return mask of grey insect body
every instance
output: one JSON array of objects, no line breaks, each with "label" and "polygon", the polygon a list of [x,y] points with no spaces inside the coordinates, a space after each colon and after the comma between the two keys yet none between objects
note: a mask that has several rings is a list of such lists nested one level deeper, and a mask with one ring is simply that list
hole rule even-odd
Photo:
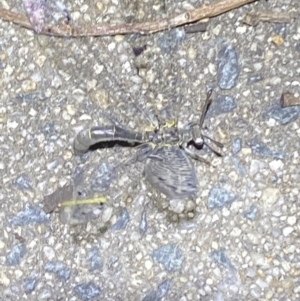
[{"label": "grey insect body", "polygon": [[[194,167],[189,157],[207,163],[207,161],[196,154],[189,147],[191,144],[200,149],[205,143],[205,138],[215,143],[217,146],[222,147],[222,144],[207,137],[201,134],[201,129],[210,101],[211,91],[209,91],[199,123],[191,123],[183,128],[178,128],[176,124],[166,125],[156,130],[143,133],[132,131],[116,125],[106,126],[99,126],[85,129],[78,133],[74,140],[74,149],[77,154],[82,154],[88,151],[90,147],[98,143],[112,141],[121,141],[139,144],[140,150],[137,156],[138,161],[146,162],[144,172],[146,180],[155,188],[171,199],[179,199],[188,197],[196,194],[198,183]],[[209,146],[211,150],[221,157],[220,153]],[[196,137],[196,128],[198,128],[198,137]]]}]

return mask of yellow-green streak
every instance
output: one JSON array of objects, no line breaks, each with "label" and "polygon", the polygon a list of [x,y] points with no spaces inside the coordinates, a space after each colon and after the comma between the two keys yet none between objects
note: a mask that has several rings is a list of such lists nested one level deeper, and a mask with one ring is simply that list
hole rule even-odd
[{"label": "yellow-green streak", "polygon": [[106,197],[99,197],[97,198],[88,199],[84,199],[72,200],[64,201],[58,204],[58,207],[69,207],[79,205],[91,204],[102,203],[106,202]]}]

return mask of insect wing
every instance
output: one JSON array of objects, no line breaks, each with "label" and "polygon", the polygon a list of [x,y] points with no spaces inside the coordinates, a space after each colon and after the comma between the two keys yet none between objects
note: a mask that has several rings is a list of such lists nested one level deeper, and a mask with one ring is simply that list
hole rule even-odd
[{"label": "insect wing", "polygon": [[194,167],[183,150],[176,146],[163,146],[155,149],[147,159],[145,169],[145,176],[147,181],[155,188],[171,199],[176,199],[188,197],[194,195],[197,191],[197,179]]}]

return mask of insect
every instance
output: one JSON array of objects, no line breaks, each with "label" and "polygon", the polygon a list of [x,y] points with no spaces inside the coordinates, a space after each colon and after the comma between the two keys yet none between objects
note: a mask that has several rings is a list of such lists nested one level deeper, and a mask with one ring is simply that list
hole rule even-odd
[{"label": "insect", "polygon": [[83,154],[89,151],[92,146],[99,143],[108,142],[122,142],[138,144],[140,149],[136,158],[138,161],[145,162],[144,174],[145,178],[152,186],[170,199],[181,199],[195,195],[198,189],[198,182],[195,170],[190,158],[209,164],[205,159],[201,157],[192,150],[191,146],[197,149],[201,149],[205,145],[218,156],[222,156],[219,152],[210,146],[207,141],[213,142],[217,146],[222,148],[223,144],[203,135],[201,131],[208,108],[212,101],[211,98],[212,90],[208,90],[205,102],[199,121],[190,123],[182,128],[178,128],[176,122],[170,122],[152,131],[136,132],[117,125],[101,126],[92,127],[88,129],[84,129],[78,133],[74,140],[74,149],[77,154]]}]

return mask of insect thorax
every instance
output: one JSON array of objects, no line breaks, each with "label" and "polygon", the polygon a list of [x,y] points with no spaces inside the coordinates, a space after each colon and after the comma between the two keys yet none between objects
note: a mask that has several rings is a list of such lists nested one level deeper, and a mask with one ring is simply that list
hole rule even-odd
[{"label": "insect thorax", "polygon": [[190,129],[180,128],[176,126],[169,127],[165,126],[163,128],[157,129],[153,131],[146,131],[145,134],[145,141],[150,142],[156,145],[180,145],[191,140],[192,140],[191,133]]}]

